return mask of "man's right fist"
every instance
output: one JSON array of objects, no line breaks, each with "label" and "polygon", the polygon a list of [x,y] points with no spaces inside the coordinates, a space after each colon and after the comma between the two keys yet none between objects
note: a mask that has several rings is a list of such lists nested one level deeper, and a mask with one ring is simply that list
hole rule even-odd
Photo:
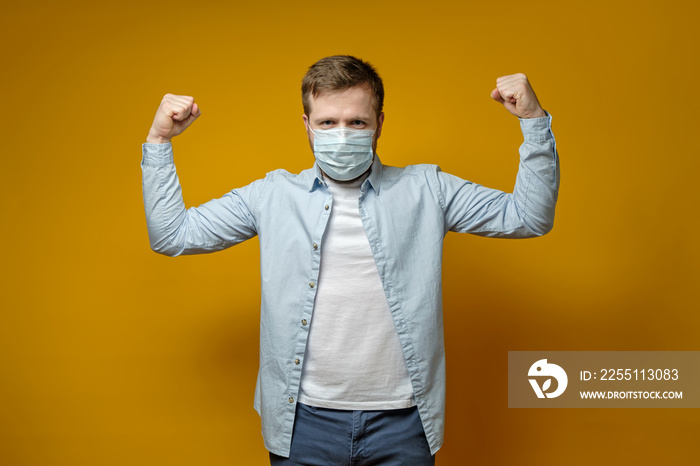
[{"label": "man's right fist", "polygon": [[202,114],[193,97],[189,96],[181,96],[170,94],[166,94],[163,98],[157,111],[146,142],[158,144],[167,143],[175,136],[180,134],[195,120]]}]

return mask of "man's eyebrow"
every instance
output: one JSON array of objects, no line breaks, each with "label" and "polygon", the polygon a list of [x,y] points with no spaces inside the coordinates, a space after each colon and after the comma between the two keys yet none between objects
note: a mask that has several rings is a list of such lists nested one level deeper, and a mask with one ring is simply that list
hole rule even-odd
[{"label": "man's eyebrow", "polygon": [[356,115],[346,118],[346,121],[354,121],[358,120],[365,121],[369,121],[371,117],[368,115],[363,115],[359,114],[361,115]]},{"label": "man's eyebrow", "polygon": [[345,118],[340,118],[328,116],[320,116],[312,119],[315,122],[321,122],[329,120],[334,121],[342,120],[351,121],[359,120],[366,121],[370,120],[370,117],[367,115],[356,115]]}]

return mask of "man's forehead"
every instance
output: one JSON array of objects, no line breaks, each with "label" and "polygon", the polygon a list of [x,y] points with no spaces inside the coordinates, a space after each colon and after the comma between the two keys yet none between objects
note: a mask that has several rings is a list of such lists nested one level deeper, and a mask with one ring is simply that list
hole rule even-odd
[{"label": "man's forehead", "polygon": [[357,113],[366,118],[374,114],[376,99],[368,85],[361,85],[353,87],[339,90],[321,91],[316,96],[312,95],[310,99],[310,113],[314,113],[314,109],[321,112],[328,111],[334,111],[347,108],[349,110],[354,109],[353,113]]}]

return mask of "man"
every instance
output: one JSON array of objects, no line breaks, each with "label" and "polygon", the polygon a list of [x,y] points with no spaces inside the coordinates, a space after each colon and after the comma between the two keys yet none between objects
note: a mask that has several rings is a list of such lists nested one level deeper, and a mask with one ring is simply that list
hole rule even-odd
[{"label": "man", "polygon": [[297,175],[280,170],[197,208],[185,209],[173,161],[171,138],[183,132],[201,113],[192,96],[164,96],[143,149],[143,191],[151,247],[157,252],[173,256],[219,251],[257,235],[260,239],[262,294],[259,373],[254,404],[261,417],[263,436],[273,464],[432,464],[443,439],[445,378],[441,288],[442,241],[448,230],[497,237],[524,238],[546,234],[552,227],[559,180],[558,159],[549,116],[541,107],[525,75],[519,74],[499,78],[491,96],[520,119],[524,140],[514,193],[489,189],[441,172],[436,165],[419,165],[400,168],[383,165],[375,152],[384,120],[382,82],[372,65],[351,56],[332,56],[313,64],[302,81],[303,119],[316,164]]}]

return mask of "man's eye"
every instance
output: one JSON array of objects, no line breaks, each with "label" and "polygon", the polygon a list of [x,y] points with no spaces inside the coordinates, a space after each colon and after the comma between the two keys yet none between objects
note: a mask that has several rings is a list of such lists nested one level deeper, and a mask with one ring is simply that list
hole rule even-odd
[{"label": "man's eye", "polygon": [[354,126],[364,126],[365,124],[365,122],[361,120],[356,120],[351,123]]},{"label": "man's eye", "polygon": [[329,120],[328,120],[320,122],[322,123],[319,124],[323,126],[328,126],[333,125],[333,121]]}]

